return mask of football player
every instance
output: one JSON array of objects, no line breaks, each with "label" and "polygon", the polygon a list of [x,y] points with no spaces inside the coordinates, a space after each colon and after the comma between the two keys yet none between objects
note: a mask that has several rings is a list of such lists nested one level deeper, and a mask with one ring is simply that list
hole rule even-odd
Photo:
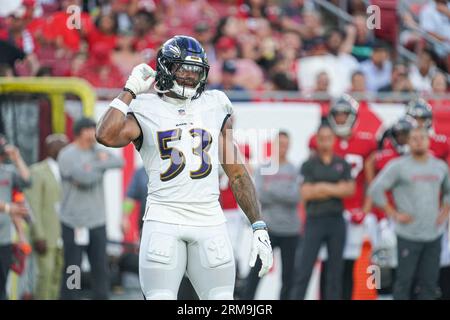
[{"label": "football player", "polygon": [[[219,192],[219,163],[228,176],[236,200],[251,222],[254,231],[250,261],[252,267],[259,256],[263,264],[258,276],[266,274],[272,266],[273,256],[266,225],[260,218],[260,208],[252,181],[240,157],[239,152],[233,140],[232,129],[229,119],[233,111],[231,103],[224,93],[216,90],[205,91],[209,68],[206,54],[198,41],[188,36],[175,36],[164,43],[158,52],[156,73],[145,63],[134,68],[122,92],[111,102],[110,107],[102,117],[97,128],[97,140],[108,147],[122,147],[133,142],[140,154],[149,178],[147,206],[140,247],[139,268],[141,288],[146,299],[176,299],[180,282],[186,271],[200,299],[233,299],[235,269],[233,253],[228,235],[224,216],[218,200]],[[149,90],[153,83],[157,94],[142,94]]]},{"label": "football player", "polygon": [[450,150],[449,143],[447,136],[441,134],[437,134],[434,129],[432,123],[433,114],[432,113],[432,108],[428,102],[421,98],[410,100],[406,107],[406,117],[414,121],[417,126],[426,128],[428,131],[430,139],[430,150],[434,156],[446,162],[448,158]]},{"label": "football player", "polygon": [[[351,300],[353,288],[353,272],[354,262],[360,257],[363,240],[364,232],[364,227],[363,222],[366,214],[362,211],[365,194],[365,186],[370,182],[373,177],[368,176],[366,168],[366,161],[369,157],[377,148],[376,140],[373,134],[368,132],[353,130],[358,120],[358,102],[348,94],[344,94],[336,100],[331,103],[330,110],[326,119],[336,135],[334,150],[336,155],[345,158],[352,166],[352,175],[356,183],[356,189],[354,195],[351,197],[343,199],[346,212],[345,216],[347,223],[347,237],[344,252],[344,264],[343,298],[347,300]],[[323,296],[326,270],[326,264],[325,262],[321,278],[322,298]],[[316,139],[314,135],[310,141],[309,145],[311,150],[316,149]]]}]

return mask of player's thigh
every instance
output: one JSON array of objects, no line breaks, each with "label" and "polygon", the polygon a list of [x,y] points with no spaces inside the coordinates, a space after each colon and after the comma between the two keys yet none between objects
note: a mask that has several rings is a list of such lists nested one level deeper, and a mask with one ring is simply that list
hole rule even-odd
[{"label": "player's thigh", "polygon": [[166,299],[176,299],[180,283],[186,270],[186,258],[187,254],[186,243],[178,238],[178,230],[176,225],[162,223],[154,221],[145,221],[142,234],[139,257],[139,275],[141,287],[144,295],[147,299],[165,300]]},{"label": "player's thigh", "polygon": [[208,227],[198,227],[195,240],[188,244],[188,262],[187,269],[189,277],[200,299],[215,300],[228,300],[233,299],[233,294],[235,278],[235,267],[232,247],[228,235],[226,225]]}]

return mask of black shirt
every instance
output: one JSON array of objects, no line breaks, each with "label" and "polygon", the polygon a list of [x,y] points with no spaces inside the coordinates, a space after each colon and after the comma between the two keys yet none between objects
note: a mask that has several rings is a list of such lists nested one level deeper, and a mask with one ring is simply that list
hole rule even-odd
[{"label": "black shirt", "polygon": [[1,40],[0,41],[0,64],[6,64],[13,68],[16,61],[17,60],[23,60],[25,57],[25,53],[20,49],[8,42]]},{"label": "black shirt", "polygon": [[[325,164],[318,156],[314,156],[304,162],[301,168],[301,173],[304,179],[302,183],[316,183],[320,182],[335,183],[352,180],[351,173],[351,166],[342,158],[334,156],[330,164]],[[342,215],[344,208],[342,199],[338,198],[331,198],[323,200],[312,200],[307,202],[306,207],[306,212],[309,217],[321,217],[338,216]]]}]

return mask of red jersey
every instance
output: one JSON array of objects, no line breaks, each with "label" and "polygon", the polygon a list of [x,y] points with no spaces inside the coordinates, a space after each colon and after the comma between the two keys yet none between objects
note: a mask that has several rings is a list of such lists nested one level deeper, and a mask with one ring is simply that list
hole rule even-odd
[{"label": "red jersey", "polygon": [[[352,167],[351,173],[353,178],[355,179],[356,187],[355,193],[353,196],[344,199],[344,206],[346,210],[356,209],[360,209],[362,208],[365,196],[365,185],[364,164],[367,159],[377,148],[377,143],[374,135],[368,132],[360,131],[354,131],[348,140],[338,137],[336,137],[334,148],[335,154],[345,159]],[[315,150],[317,146],[316,135],[312,135],[309,145],[310,149]]]},{"label": "red jersey", "polygon": [[[450,145],[447,136],[440,134],[433,133],[429,135],[430,143],[429,149],[430,151],[435,157],[447,162],[450,152]],[[384,149],[390,148],[393,149],[392,142],[388,139],[386,139],[383,146]]]},{"label": "red jersey", "polygon": [[438,158],[445,161],[446,163],[449,156],[450,147],[449,142],[447,136],[440,134],[438,134],[434,133],[430,135],[430,150],[433,155]]}]

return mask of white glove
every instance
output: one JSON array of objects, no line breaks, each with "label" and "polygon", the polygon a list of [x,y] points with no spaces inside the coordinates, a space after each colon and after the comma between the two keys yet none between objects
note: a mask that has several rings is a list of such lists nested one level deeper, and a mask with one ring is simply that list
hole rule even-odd
[{"label": "white glove", "polygon": [[148,65],[143,63],[133,68],[132,72],[127,81],[124,87],[130,90],[136,95],[146,92],[149,90],[154,81],[156,76],[156,72]]},{"label": "white glove", "polygon": [[267,231],[263,229],[259,229],[254,231],[253,236],[251,253],[250,260],[250,264],[249,262],[250,267],[254,267],[256,262],[258,254],[261,260],[262,264],[261,270],[259,272],[259,277],[261,277],[269,271],[273,264],[273,256],[271,244]]}]

